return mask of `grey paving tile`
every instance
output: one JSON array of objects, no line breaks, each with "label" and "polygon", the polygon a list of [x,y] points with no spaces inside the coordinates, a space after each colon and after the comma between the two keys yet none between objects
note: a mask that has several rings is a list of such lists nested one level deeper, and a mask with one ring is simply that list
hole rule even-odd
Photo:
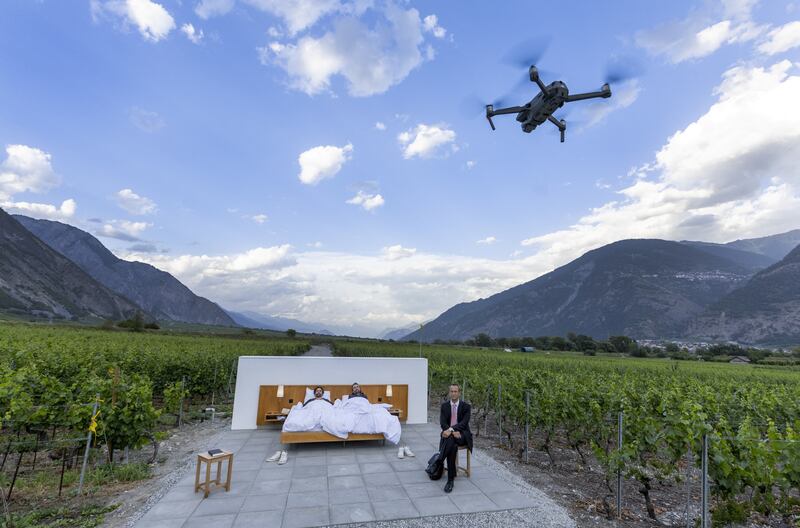
[{"label": "grey paving tile", "polygon": [[300,493],[289,493],[286,507],[287,509],[298,508],[303,508],[328,505],[328,490],[324,490],[320,491],[312,491]]},{"label": "grey paving tile", "polygon": [[422,464],[417,462],[413,459],[405,459],[401,460],[397,459],[389,462],[390,465],[395,472],[399,473],[414,472],[423,473],[425,468]]},{"label": "grey paving tile", "polygon": [[191,501],[169,502],[160,502],[152,507],[143,518],[149,521],[156,520],[174,518],[188,518],[200,504],[192,499]]},{"label": "grey paving tile", "polygon": [[206,528],[210,527],[219,528],[228,528],[232,526],[236,516],[235,514],[225,514],[223,515],[218,515],[198,517],[191,517],[184,523],[182,528]]},{"label": "grey paving tile", "polygon": [[360,466],[356,463],[351,463],[349,464],[329,464],[327,467],[327,475],[330,477],[344,476],[351,475],[358,475],[361,473]]},{"label": "grey paving tile", "polygon": [[419,517],[419,512],[409,499],[398,499],[389,501],[377,502],[372,503],[374,513],[377,520],[389,520]]},{"label": "grey paving tile", "polygon": [[327,454],[327,465],[352,464],[356,464],[357,460],[354,454]]},{"label": "grey paving tile", "polygon": [[[455,495],[471,494],[478,493],[482,493],[482,490],[480,489],[467,479],[461,477],[457,477],[454,482],[454,487],[451,493]],[[446,479],[441,479],[444,481]]]},{"label": "grey paving tile", "polygon": [[502,492],[491,492],[486,494],[498,507],[511,509],[514,508],[521,508],[532,507],[538,504],[533,499],[517,491],[504,491]]},{"label": "grey paving tile", "polygon": [[361,453],[357,454],[356,458],[359,463],[372,462],[387,462],[386,456],[383,452],[379,451],[373,451],[366,453]]},{"label": "grey paving tile", "polygon": [[419,483],[430,482],[430,479],[427,474],[423,471],[405,471],[403,472],[397,472],[398,479],[404,484]]},{"label": "grey paving tile", "polygon": [[516,487],[509,483],[498,478],[478,479],[480,478],[471,478],[470,481],[473,484],[483,492],[485,493],[496,492],[504,492],[517,491]]},{"label": "grey paving tile", "polygon": [[273,480],[290,479],[293,475],[294,467],[283,465],[284,466],[272,465],[270,464],[257,472],[255,479],[255,481]]},{"label": "grey paving tile", "polygon": [[185,518],[179,518],[175,519],[170,519],[152,520],[148,521],[143,519],[136,523],[135,528],[181,528],[185,521]]},{"label": "grey paving tile", "polygon": [[244,497],[232,497],[225,500],[210,501],[212,500],[205,500],[199,504],[192,515],[193,517],[238,513],[242,506],[244,501]]},{"label": "grey paving tile", "polygon": [[378,461],[376,462],[365,462],[360,464],[360,469],[362,474],[385,473],[383,474],[390,473],[393,471],[389,463],[385,461]]},{"label": "grey paving tile", "polygon": [[427,516],[453,514],[457,514],[461,512],[456,505],[446,496],[440,496],[436,497],[427,497],[411,498],[412,502],[419,512],[421,516]]},{"label": "grey paving tile", "polygon": [[491,500],[485,494],[469,494],[471,495],[450,496],[451,501],[457,506],[462,513],[469,513],[483,511],[491,511],[501,509]]},{"label": "grey paving tile", "polygon": [[374,521],[376,518],[371,504],[368,502],[364,503],[330,505],[330,522],[336,524]]},{"label": "grey paving tile", "polygon": [[360,475],[349,475],[345,476],[328,477],[328,489],[350,489],[364,487],[364,481]]},{"label": "grey paving tile", "polygon": [[254,483],[248,482],[232,483],[229,491],[226,491],[223,487],[213,491],[206,500],[227,500],[231,497],[235,497],[244,496],[248,494],[251,487]]},{"label": "grey paving tile", "polygon": [[319,467],[325,467],[327,463],[327,457],[323,455],[321,456],[313,456],[297,458],[295,462],[295,467],[299,468],[300,467],[314,466]]},{"label": "grey paving tile", "polygon": [[323,490],[327,489],[327,478],[323,476],[316,476],[318,477],[295,478],[291,479],[290,493],[299,492],[303,492]]},{"label": "grey paving tile", "polygon": [[386,487],[367,488],[367,491],[371,502],[380,502],[396,500],[404,500],[409,498],[403,486],[388,486]]},{"label": "grey paving tile", "polygon": [[389,472],[387,473],[376,473],[364,474],[362,478],[367,486],[376,486],[399,485],[402,483],[394,472]]},{"label": "grey paving tile", "polygon": [[361,488],[339,489],[329,489],[328,494],[329,505],[340,504],[349,504],[363,502],[368,496],[367,488],[363,487]]},{"label": "grey paving tile", "polygon": [[282,479],[278,480],[255,481],[249,491],[249,495],[259,495],[281,493],[288,493],[290,489],[291,483],[291,479]]},{"label": "grey paving tile", "polygon": [[273,510],[278,510],[282,511],[286,507],[288,494],[284,493],[275,493],[277,494],[254,495],[246,497],[241,509],[242,512],[249,512]]},{"label": "grey paving tile", "polygon": [[444,484],[440,484],[441,480],[436,482],[433,482],[414,484],[405,485],[404,488],[408,496],[411,498],[429,497],[443,495],[443,490]]},{"label": "grey paving tile", "polygon": [[318,507],[294,509],[285,510],[282,527],[285,528],[305,528],[323,526],[329,524],[330,520],[329,509],[328,505],[323,507]]},{"label": "grey paving tile", "polygon": [[232,476],[232,484],[236,484],[240,482],[252,482],[256,477],[259,472],[258,470],[247,470],[240,468],[234,468]]},{"label": "grey paving tile", "polygon": [[243,512],[238,514],[233,524],[233,528],[276,528],[281,526],[284,513],[282,510],[273,510],[271,511]]},{"label": "grey paving tile", "polygon": [[298,467],[294,468],[292,475],[295,478],[303,478],[317,476],[327,476],[327,467],[323,464],[321,465],[314,465]]},{"label": "grey paving tile", "polygon": [[177,486],[164,495],[160,500],[160,502],[190,501],[194,500],[198,502],[203,498],[202,492],[195,492],[192,486],[187,485],[183,486]]}]

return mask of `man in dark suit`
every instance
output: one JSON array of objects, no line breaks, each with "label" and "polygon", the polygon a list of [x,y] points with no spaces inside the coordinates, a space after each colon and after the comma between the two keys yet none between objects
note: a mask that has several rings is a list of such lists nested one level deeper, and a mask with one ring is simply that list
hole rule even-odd
[{"label": "man in dark suit", "polygon": [[460,387],[456,383],[449,386],[449,399],[442,404],[440,414],[440,423],[442,430],[440,444],[440,449],[447,462],[448,479],[444,489],[446,493],[451,492],[457,472],[456,458],[459,446],[465,446],[471,451],[473,446],[473,442],[469,424],[471,408],[468,403],[460,399]]}]

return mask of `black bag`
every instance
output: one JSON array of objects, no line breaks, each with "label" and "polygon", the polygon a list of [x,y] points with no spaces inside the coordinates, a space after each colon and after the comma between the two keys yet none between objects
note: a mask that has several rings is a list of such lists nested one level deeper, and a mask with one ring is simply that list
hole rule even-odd
[{"label": "black bag", "polygon": [[442,477],[444,469],[444,462],[441,450],[434,454],[429,460],[425,471],[431,480],[438,480]]}]

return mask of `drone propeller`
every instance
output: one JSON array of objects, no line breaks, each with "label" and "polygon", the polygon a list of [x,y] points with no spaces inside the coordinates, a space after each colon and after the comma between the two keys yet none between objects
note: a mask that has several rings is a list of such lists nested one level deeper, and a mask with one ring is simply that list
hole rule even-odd
[{"label": "drone propeller", "polygon": [[630,56],[623,56],[610,59],[606,67],[606,72],[604,82],[611,84],[622,82],[638,77],[643,73],[644,67],[640,61]]},{"label": "drone propeller", "polygon": [[488,101],[485,99],[481,98],[475,94],[471,94],[463,99],[459,106],[462,114],[466,117],[475,117],[479,115],[484,115],[486,106],[492,106],[495,108],[501,108],[514,105],[508,95],[492,101]]},{"label": "drone propeller", "polygon": [[521,42],[509,50],[503,58],[503,62],[513,67],[526,69],[530,66],[538,63],[544,54],[550,42],[550,37],[542,36],[531,38]]}]

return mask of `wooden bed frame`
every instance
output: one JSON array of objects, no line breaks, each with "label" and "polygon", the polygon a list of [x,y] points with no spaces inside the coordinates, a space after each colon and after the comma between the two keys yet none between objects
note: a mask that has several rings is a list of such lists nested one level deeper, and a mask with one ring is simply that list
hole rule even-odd
[{"label": "wooden bed frame", "polygon": [[[351,385],[327,385],[318,383],[311,385],[284,385],[284,395],[281,399],[277,397],[278,385],[261,385],[259,391],[257,425],[267,425],[267,414],[279,413],[283,408],[290,408],[304,399],[306,387],[313,389],[315,385],[322,385],[326,391],[330,391],[332,402],[351,393]],[[361,385],[361,389],[371,403],[389,403],[400,412],[399,420],[404,423],[407,419],[408,399],[408,384],[398,385],[392,384],[392,397],[386,396],[386,385]],[[325,442],[345,442],[356,441],[385,440],[382,434],[351,434],[345,439],[340,438],[323,431],[293,432],[282,432],[280,440],[282,444]]]}]

